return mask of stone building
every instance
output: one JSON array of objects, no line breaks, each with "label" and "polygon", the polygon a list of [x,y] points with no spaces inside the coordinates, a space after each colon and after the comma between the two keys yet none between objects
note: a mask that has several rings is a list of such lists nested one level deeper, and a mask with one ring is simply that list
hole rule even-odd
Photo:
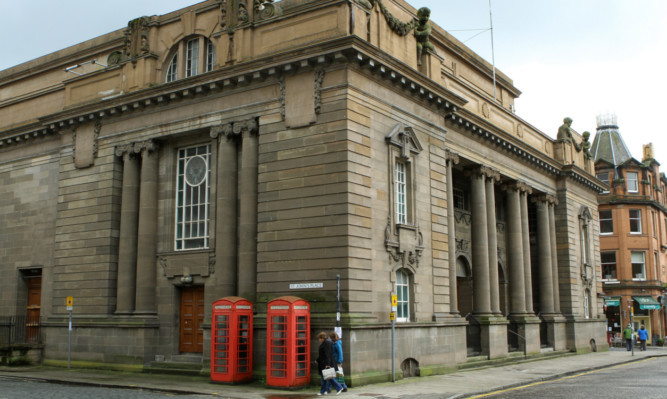
[{"label": "stone building", "polygon": [[0,72],[0,267],[6,278],[0,282],[0,315],[25,314],[28,308],[40,315],[45,359],[56,362],[67,358],[67,297],[73,297],[72,360],[155,367],[161,362],[192,360],[208,371],[211,303],[222,296],[240,296],[255,302],[255,373],[260,376],[266,368],[266,302],[286,294],[310,301],[313,334],[336,324],[337,279],[340,275],[341,320],[348,378],[354,385],[391,378],[391,295],[397,295],[396,360],[407,375],[418,367],[422,375],[450,370],[472,357],[504,358],[514,351],[587,351],[606,347],[600,274],[597,193],[603,189],[581,144],[583,138],[564,124],[556,141],[514,114],[514,101],[521,93],[506,76],[428,19],[428,9],[417,10],[403,0],[332,0],[232,1],[208,0],[166,15],[132,19],[127,27]]},{"label": "stone building", "polygon": [[663,288],[667,278],[667,200],[666,196],[667,180],[659,168],[659,163],[655,160],[652,144],[645,145],[641,162],[632,157],[623,140],[615,115],[603,115],[598,117],[597,133],[591,149],[598,179],[608,184],[609,188],[599,195],[600,249],[603,290],[606,296],[605,301],[609,335],[620,341],[623,328],[632,320],[636,331],[643,324],[649,332],[649,343],[654,343],[655,337],[665,337],[665,312],[660,302],[665,293]]}]

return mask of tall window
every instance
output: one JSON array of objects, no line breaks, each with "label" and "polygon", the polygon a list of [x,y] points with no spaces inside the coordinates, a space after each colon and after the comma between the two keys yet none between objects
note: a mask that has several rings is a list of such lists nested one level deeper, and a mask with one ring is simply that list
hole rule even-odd
[{"label": "tall window", "polygon": [[168,68],[166,78],[166,83],[174,81],[178,78],[178,53],[175,53],[173,56]]},{"label": "tall window", "polygon": [[630,232],[631,233],[637,234],[641,234],[642,232],[641,214],[641,210],[634,209],[630,209],[632,210],[629,210]]},{"label": "tall window", "polygon": [[632,280],[646,280],[645,265],[645,253],[637,251],[631,252],[632,276]]},{"label": "tall window", "polygon": [[616,251],[606,251],[601,253],[602,278],[606,280],[617,280],[617,272]]},{"label": "tall window", "polygon": [[212,71],[214,69],[215,61],[215,47],[212,42],[213,41],[208,40],[207,42],[206,61],[206,72]]},{"label": "tall window", "polygon": [[196,37],[181,41],[175,45],[172,49],[173,54],[166,69],[165,82],[171,82],[183,78],[194,76],[203,72],[213,71],[215,64],[215,47],[212,41],[202,36]]},{"label": "tall window", "polygon": [[639,191],[638,188],[638,176],[637,172],[628,172],[627,171],[626,176],[627,189],[629,193],[636,193]]},{"label": "tall window", "polygon": [[[597,179],[609,186],[609,173],[607,172],[601,172],[596,175]],[[604,193],[608,193],[610,191],[606,190],[602,192]]]},{"label": "tall window", "polygon": [[175,238],[175,250],[187,250],[209,248],[209,210],[210,188],[210,145],[201,145],[178,150],[178,157]]},{"label": "tall window", "polygon": [[405,322],[409,321],[409,306],[410,302],[409,281],[409,276],[407,272],[403,270],[398,270],[396,273],[396,283],[397,305],[397,313],[396,317],[398,322]]},{"label": "tall window", "polygon": [[407,184],[406,173],[406,166],[404,162],[397,161],[396,164],[395,188],[396,192],[396,222],[400,224],[407,224],[407,193],[406,188]]},{"label": "tall window", "polygon": [[186,48],[186,72],[185,76],[188,77],[193,76],[198,74],[198,67],[199,45],[199,39],[195,38],[187,41]]},{"label": "tall window", "polygon": [[600,234],[613,234],[613,221],[612,210],[600,210],[599,212]]},{"label": "tall window", "polygon": [[467,210],[467,203],[465,193],[463,190],[454,188],[453,192],[454,196],[454,205],[455,209],[462,210]]}]

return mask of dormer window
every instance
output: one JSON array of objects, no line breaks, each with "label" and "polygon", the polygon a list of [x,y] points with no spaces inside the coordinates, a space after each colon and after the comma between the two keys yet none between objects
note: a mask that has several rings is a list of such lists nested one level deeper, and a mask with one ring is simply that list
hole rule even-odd
[{"label": "dormer window", "polygon": [[183,78],[194,76],[204,72],[208,72],[213,70],[215,65],[215,48],[212,41],[202,36],[198,36],[183,40],[176,44],[172,50],[173,54],[170,59],[167,69],[166,68],[165,82],[171,82]]},{"label": "dormer window", "polygon": [[626,174],[627,178],[627,189],[628,193],[636,193],[639,191],[638,186],[638,176],[637,172],[629,172]]}]

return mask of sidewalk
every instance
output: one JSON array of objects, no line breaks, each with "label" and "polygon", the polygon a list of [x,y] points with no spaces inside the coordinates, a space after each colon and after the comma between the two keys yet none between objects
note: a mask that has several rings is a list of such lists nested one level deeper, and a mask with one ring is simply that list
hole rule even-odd
[{"label": "sidewalk", "polygon": [[[649,347],[645,352],[635,351],[633,356],[623,348],[613,348],[608,352],[602,352],[530,361],[503,366],[464,370],[444,375],[410,378],[387,383],[375,384],[352,388],[339,396],[347,398],[378,398],[387,399],[411,397],[440,398],[460,398],[511,387],[541,381],[643,359],[647,357],[660,356],[667,356],[667,348],[657,347]],[[93,370],[49,368],[43,367],[20,367],[16,368],[0,367],[0,377],[22,378],[43,381],[125,388],[142,388],[184,394],[205,394],[234,399],[286,399],[315,397],[319,387],[312,386],[308,389],[293,391],[270,389],[255,384],[241,385],[230,385],[212,384],[205,378],[155,374],[125,373]]]}]

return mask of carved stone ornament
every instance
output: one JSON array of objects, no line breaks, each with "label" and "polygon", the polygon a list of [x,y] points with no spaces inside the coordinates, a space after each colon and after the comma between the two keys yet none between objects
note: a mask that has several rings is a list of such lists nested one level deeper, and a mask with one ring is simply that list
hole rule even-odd
[{"label": "carved stone ornament", "polygon": [[402,22],[390,13],[390,12],[383,3],[382,0],[377,0],[380,6],[380,8],[391,30],[400,36],[404,36],[408,34],[417,24],[417,19],[413,19],[412,21],[406,23]]},{"label": "carved stone ornament", "polygon": [[424,250],[423,237],[419,225],[412,231],[405,230],[411,234],[407,235],[400,231],[396,235],[392,231],[392,225],[391,216],[387,217],[387,225],[385,229],[385,247],[389,255],[390,260],[401,264],[405,267],[409,266],[413,268],[419,267],[419,261]]},{"label": "carved stone ornament", "polygon": [[471,224],[471,213],[468,211],[462,211],[458,210],[456,211],[455,212],[455,218],[456,222],[460,224],[464,224],[468,226]]},{"label": "carved stone ornament", "polygon": [[227,1],[222,1],[220,5],[221,16],[220,17],[220,26],[224,31],[227,27],[228,23],[227,18]]},{"label": "carved stone ornament", "polygon": [[257,21],[265,20],[282,15],[283,13],[282,9],[276,4],[274,4],[274,0],[254,0],[254,19]]},{"label": "carved stone ornament", "polygon": [[131,59],[133,63],[136,63],[137,58],[142,55],[148,54],[150,52],[149,35],[149,24],[150,20],[149,17],[144,16],[130,21],[124,33],[124,53],[127,58]]},{"label": "carved stone ornament", "polygon": [[488,104],[487,103],[483,103],[482,108],[482,115],[487,119],[491,118],[490,117],[490,109]]},{"label": "carved stone ornament", "polygon": [[279,78],[280,104],[281,104],[280,109],[282,120],[285,120],[286,112],[286,81],[283,75]]},{"label": "carved stone ornament", "polygon": [[258,134],[258,123],[256,118],[252,118],[241,121],[225,123],[212,127],[210,131],[210,138],[215,139],[221,137],[229,140],[237,138],[241,138],[243,132],[246,131],[252,134]]},{"label": "carved stone ornament", "polygon": [[321,111],[321,99],[322,85],[324,77],[325,71],[324,73],[324,68],[320,68],[315,71],[314,98],[314,109],[316,114],[319,114]]},{"label": "carved stone ornament", "polygon": [[467,253],[469,249],[470,240],[460,239],[456,239],[456,247],[457,251],[465,252]]},{"label": "carved stone ornament", "polygon": [[249,21],[249,15],[247,7],[244,1],[239,1],[237,16],[239,24],[248,23]]}]

